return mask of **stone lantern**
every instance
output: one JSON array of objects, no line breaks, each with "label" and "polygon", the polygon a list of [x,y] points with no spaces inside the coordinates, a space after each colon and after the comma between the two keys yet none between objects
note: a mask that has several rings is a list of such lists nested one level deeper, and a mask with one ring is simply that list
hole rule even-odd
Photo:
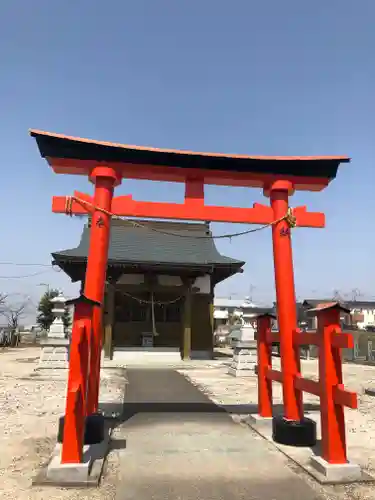
[{"label": "stone lantern", "polygon": [[68,368],[69,352],[69,339],[67,338],[63,320],[63,316],[65,312],[66,299],[61,292],[55,298],[51,299],[53,306],[52,312],[54,316],[54,319],[47,334],[46,338],[42,339],[40,343],[41,347],[40,364],[40,368]]},{"label": "stone lantern", "polygon": [[48,334],[48,338],[54,338],[65,339],[66,335],[63,319],[63,316],[65,312],[65,307],[66,299],[60,291],[59,295],[52,299],[51,300],[53,306],[52,313],[55,317],[50,327]]}]

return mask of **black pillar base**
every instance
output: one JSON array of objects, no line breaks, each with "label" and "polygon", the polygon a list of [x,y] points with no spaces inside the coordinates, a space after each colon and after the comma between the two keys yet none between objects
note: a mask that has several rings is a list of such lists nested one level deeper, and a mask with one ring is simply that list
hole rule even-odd
[{"label": "black pillar base", "polygon": [[315,446],[317,441],[316,428],[316,422],[313,420],[308,418],[304,418],[300,421],[293,421],[285,419],[284,416],[274,416],[272,423],[272,435],[273,439],[276,443],[298,447],[310,447]]},{"label": "black pillar base", "polygon": [[[90,415],[86,417],[85,426],[84,445],[90,445],[99,443],[104,440],[104,426],[105,420],[103,415],[99,413],[95,413]],[[58,443],[62,443],[63,441],[65,421],[65,416],[59,418],[59,422],[57,440]]]}]

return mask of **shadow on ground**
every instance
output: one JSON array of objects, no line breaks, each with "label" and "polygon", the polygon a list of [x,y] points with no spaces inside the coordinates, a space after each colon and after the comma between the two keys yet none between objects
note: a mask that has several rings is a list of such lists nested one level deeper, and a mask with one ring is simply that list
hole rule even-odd
[{"label": "shadow on ground", "polygon": [[[195,386],[185,377],[173,369],[152,369],[132,368],[127,371],[127,384],[123,404],[103,403],[99,405],[100,410],[109,420],[108,424],[113,430],[125,423],[126,428],[133,432],[138,428],[146,431],[159,426],[161,435],[169,427],[173,429],[182,422],[190,426],[206,427],[208,433],[214,428],[225,424],[230,420],[230,415],[239,415],[241,420],[245,416],[257,413],[258,408],[256,404],[217,404]],[[319,410],[319,404],[307,404],[303,407],[306,413]],[[274,415],[283,414],[283,405],[275,404],[273,408]],[[117,443],[115,439],[111,447],[124,449],[127,441]]]},{"label": "shadow on ground", "polygon": [[[142,402],[138,403],[126,403],[122,404],[104,403],[100,404],[100,410],[107,418],[112,419],[116,424],[128,421],[137,414],[144,413],[160,413],[164,414],[173,413],[191,413],[195,414],[210,413],[222,413],[244,415],[257,413],[257,404],[251,404],[219,405],[212,402],[201,402],[197,403],[189,402],[152,402],[146,403]],[[307,412],[318,411],[320,408],[318,404],[306,404],[303,411]],[[283,410],[283,405],[277,403],[273,408],[274,415],[282,414]]]},{"label": "shadow on ground", "polygon": [[[186,378],[175,370],[171,369],[157,369],[153,370],[147,369],[131,369],[127,371],[128,382],[122,404],[103,403],[99,405],[102,413],[108,418],[112,418],[117,422],[126,422],[136,415],[141,414],[163,414],[166,418],[166,414],[194,414],[198,415],[223,413],[240,415],[257,414],[257,404],[218,404],[214,402],[205,394],[196,387]],[[308,412],[319,410],[319,404],[306,404],[303,409]],[[282,414],[283,405],[277,403],[273,408],[274,415]]]}]

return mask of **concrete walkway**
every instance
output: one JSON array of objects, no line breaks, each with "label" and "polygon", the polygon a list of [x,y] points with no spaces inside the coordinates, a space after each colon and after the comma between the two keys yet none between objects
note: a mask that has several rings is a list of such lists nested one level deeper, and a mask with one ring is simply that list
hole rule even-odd
[{"label": "concrete walkway", "polygon": [[177,372],[173,370],[157,369],[133,369],[127,371],[129,383],[126,396],[124,421],[116,431],[121,464],[116,500],[179,500],[243,500],[316,500],[320,498],[305,481],[288,467],[286,460],[272,445],[256,435],[248,428],[233,422],[231,418]]}]

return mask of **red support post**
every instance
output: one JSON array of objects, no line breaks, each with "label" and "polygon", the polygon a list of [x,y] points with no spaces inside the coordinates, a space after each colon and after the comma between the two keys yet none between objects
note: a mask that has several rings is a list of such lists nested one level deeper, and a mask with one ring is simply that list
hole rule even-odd
[{"label": "red support post", "polygon": [[91,221],[90,238],[90,243],[87,264],[85,282],[85,296],[101,304],[101,307],[94,308],[92,334],[90,341],[90,363],[87,402],[87,415],[98,412],[98,404],[100,373],[100,362],[102,342],[102,327],[103,305],[110,233],[111,217],[110,213],[113,196],[114,187],[119,184],[121,180],[117,173],[113,168],[107,167],[95,167],[91,173],[90,180],[95,184],[94,205],[99,208],[94,210]]},{"label": "red support post", "polygon": [[[321,337],[319,353],[319,378],[321,386],[320,400],[321,410],[322,444],[322,456],[328,463],[335,464],[343,464],[347,463],[346,439],[345,430],[344,409],[343,404],[349,403],[353,403],[352,399],[354,395],[343,390],[341,347],[336,347],[332,341],[340,330],[340,312],[341,308],[338,306],[324,309],[317,312],[318,320],[318,332]],[[343,395],[342,400],[338,397],[340,390]]]},{"label": "red support post", "polygon": [[84,441],[85,423],[86,390],[88,367],[88,344],[87,325],[83,319],[78,319],[74,323],[70,348],[70,357],[68,386],[66,402],[66,410],[65,414],[62,453],[61,459],[62,463],[78,463],[82,462],[83,445]]},{"label": "red support post", "polygon": [[87,413],[87,391],[89,374],[90,343],[92,324],[93,310],[100,308],[100,304],[88,299],[83,295],[75,299],[66,302],[74,305],[74,312],[72,334],[70,348],[70,354],[68,384],[66,403],[66,409],[64,421],[64,428],[62,454],[62,463],[78,463],[82,461],[82,453],[84,441],[85,425],[85,421]]},{"label": "red support post", "polygon": [[261,417],[268,418],[272,417],[272,380],[266,377],[268,372],[272,367],[272,348],[268,341],[269,332],[271,331],[271,323],[272,315],[262,315],[257,318],[257,344],[258,366],[257,372],[258,380],[258,413]]},{"label": "red support post", "polygon": [[[278,322],[280,334],[280,350],[283,381],[284,419],[300,422],[303,417],[303,408],[302,393],[294,384],[295,377],[300,374],[300,368],[299,347],[294,345],[293,337],[297,327],[296,304],[293,267],[291,239],[291,230],[287,222],[284,218],[288,211],[289,206],[288,199],[293,190],[292,184],[288,181],[276,181],[269,188],[270,197],[274,220],[282,219],[272,226],[272,232],[276,289]],[[264,192],[267,194],[268,188]]]},{"label": "red support post", "polygon": [[204,208],[204,178],[187,178],[185,184],[185,200],[184,205],[189,211],[195,209],[199,210],[200,208]]}]

